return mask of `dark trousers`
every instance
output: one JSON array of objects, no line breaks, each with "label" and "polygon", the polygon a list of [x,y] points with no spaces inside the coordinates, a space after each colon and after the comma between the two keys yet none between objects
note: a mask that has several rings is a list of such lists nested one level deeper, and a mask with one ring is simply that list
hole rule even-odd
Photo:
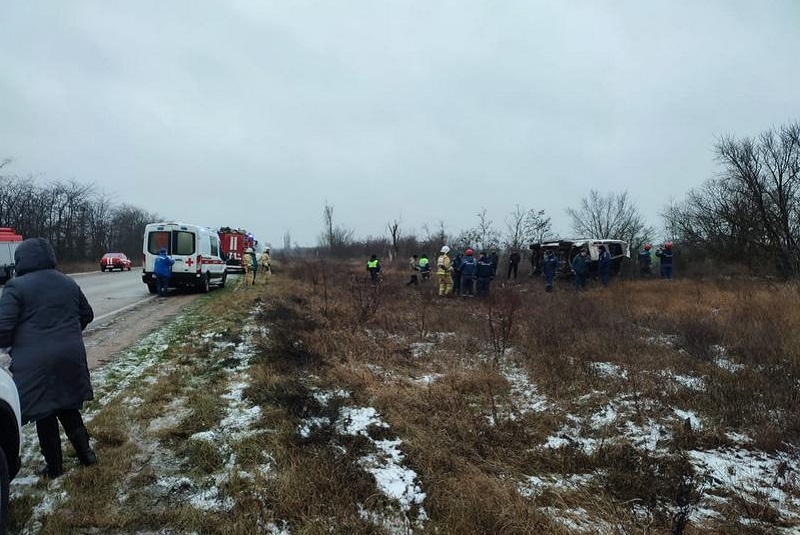
[{"label": "dark trousers", "polygon": [[476,295],[480,297],[481,296],[488,296],[490,288],[491,278],[487,277],[478,277],[476,281]]},{"label": "dark trousers", "polygon": [[553,286],[554,277],[555,273],[551,272],[552,273],[545,272],[545,275],[544,273],[546,284],[545,289],[548,291],[552,290]]},{"label": "dark trousers", "polygon": [[513,278],[516,279],[518,275],[518,263],[509,263],[507,275],[508,280],[512,277],[512,272],[513,274]]},{"label": "dark trousers", "polygon": [[36,421],[36,428],[41,451],[47,464],[46,475],[52,478],[60,476],[63,472],[61,441],[59,429],[59,420],[68,437],[75,447],[76,451],[83,462],[87,457],[87,451],[89,451],[88,438],[80,412],[76,409],[68,409],[60,411],[45,418]]},{"label": "dark trousers", "polygon": [[584,289],[586,284],[587,276],[586,274],[578,274],[576,273],[574,281],[575,287],[580,290]]},{"label": "dark trousers", "polygon": [[405,284],[408,285],[417,285],[418,283],[418,275],[416,274],[412,274],[410,280]]},{"label": "dark trousers", "polygon": [[168,295],[168,289],[169,285],[170,277],[165,275],[157,275],[157,283],[158,293],[160,296],[165,297]]},{"label": "dark trousers", "polygon": [[610,272],[601,272],[600,271],[599,276],[601,282],[604,287],[608,285],[610,278]]},{"label": "dark trousers", "polygon": [[461,295],[464,296],[470,295],[470,296],[474,295],[473,282],[473,276],[469,275],[462,275],[461,278],[460,287]]},{"label": "dark trousers", "polygon": [[663,279],[671,279],[672,277],[672,266],[671,264],[663,265],[663,263],[660,267],[660,272],[662,280]]},{"label": "dark trousers", "polygon": [[453,285],[453,295],[459,295],[461,286],[461,275],[459,271],[454,270],[451,274],[452,281]]}]

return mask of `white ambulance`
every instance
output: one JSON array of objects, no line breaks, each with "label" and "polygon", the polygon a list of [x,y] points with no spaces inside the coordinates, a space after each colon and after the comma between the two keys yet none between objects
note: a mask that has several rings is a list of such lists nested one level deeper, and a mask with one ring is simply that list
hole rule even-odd
[{"label": "white ambulance", "polygon": [[225,261],[221,257],[220,241],[217,233],[209,228],[177,222],[149,223],[145,228],[143,243],[143,267],[142,280],[148,287],[150,293],[157,293],[156,278],[154,274],[154,262],[162,247],[166,249],[169,256],[174,260],[170,282],[170,287],[192,287],[204,293],[208,292],[213,283],[221,288],[225,286],[227,274]]}]

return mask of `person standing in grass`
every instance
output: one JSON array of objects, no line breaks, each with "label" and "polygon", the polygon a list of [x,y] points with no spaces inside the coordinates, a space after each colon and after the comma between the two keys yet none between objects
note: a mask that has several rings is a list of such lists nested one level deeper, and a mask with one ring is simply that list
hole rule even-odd
[{"label": "person standing in grass", "polygon": [[473,250],[469,247],[465,252],[461,262],[461,277],[460,288],[462,297],[474,297],[474,281],[476,269],[476,262],[473,256]]},{"label": "person standing in grass", "polygon": [[[254,251],[251,247],[247,247],[242,256],[242,265],[245,271],[244,282],[245,286],[247,286],[250,279],[253,285],[255,284],[258,267],[258,263]],[[252,280],[250,276],[250,275],[252,272]]]},{"label": "person standing in grass", "polygon": [[612,263],[610,254],[608,250],[605,246],[601,246],[598,262],[597,272],[603,287],[607,287],[610,279]]},{"label": "person standing in grass", "polygon": [[268,246],[262,253],[259,258],[258,265],[259,263],[259,271],[263,272],[268,279],[271,275],[271,267],[270,250]]},{"label": "person standing in grass", "polygon": [[515,248],[511,253],[509,257],[507,275],[507,279],[511,279],[513,274],[513,279],[517,279],[518,273],[518,266],[521,260],[521,255]]},{"label": "person standing in grass", "polygon": [[656,255],[660,261],[660,275],[662,279],[672,280],[672,275],[673,251],[672,249],[673,245],[672,242],[666,242],[656,250]]},{"label": "person standing in grass", "polygon": [[583,290],[585,287],[588,274],[588,262],[589,262],[587,249],[582,248],[577,256],[573,260],[571,266],[575,276],[574,283],[577,290]]},{"label": "person standing in grass", "polygon": [[457,252],[454,257],[452,263],[452,267],[451,276],[452,282],[453,294],[457,296],[460,295],[461,283],[461,265],[463,257],[461,252]]},{"label": "person standing in grass", "polygon": [[431,270],[430,262],[426,254],[423,253],[420,257],[419,262],[419,270],[422,281],[430,280]]},{"label": "person standing in grass", "polygon": [[439,296],[449,296],[453,289],[451,273],[453,269],[450,258],[448,255],[450,248],[446,245],[441,248],[439,257],[437,259],[437,275],[439,290]]},{"label": "person standing in grass", "polygon": [[410,280],[405,285],[418,285],[418,274],[419,270],[418,257],[415,253],[409,260]]},{"label": "person standing in grass", "polygon": [[649,277],[651,275],[651,271],[652,259],[650,249],[651,251],[651,246],[649,243],[643,245],[642,249],[638,253],[638,257],[639,271],[640,277],[645,278]]},{"label": "person standing in grass", "polygon": [[545,279],[545,291],[549,292],[553,290],[554,279],[559,263],[558,259],[552,250],[546,250],[542,263],[542,269]]},{"label": "person standing in grass", "polygon": [[98,461],[90,445],[90,438],[80,413],[83,403],[93,399],[93,395],[82,332],[94,318],[92,309],[80,287],[73,279],[56,270],[55,252],[49,242],[43,238],[32,238],[23,241],[15,251],[16,277],[7,282],[0,298],[0,347],[10,347],[11,370],[19,395],[23,423],[35,422],[40,447],[46,463],[43,475],[52,479],[64,474],[59,421],[76,452],[80,463],[87,467]]},{"label": "person standing in grass", "polygon": [[499,263],[499,254],[496,249],[492,249],[489,258],[490,262],[492,266],[493,270],[492,276],[496,276]]},{"label": "person standing in grass", "polygon": [[371,281],[373,285],[377,285],[380,281],[380,276],[381,266],[377,256],[378,255],[372,254],[369,261],[367,263],[367,270],[369,273]]},{"label": "person standing in grass", "polygon": [[476,267],[476,295],[479,297],[484,297],[489,295],[490,288],[490,284],[494,277],[495,271],[495,267],[490,257],[487,257],[486,252],[481,252]]}]

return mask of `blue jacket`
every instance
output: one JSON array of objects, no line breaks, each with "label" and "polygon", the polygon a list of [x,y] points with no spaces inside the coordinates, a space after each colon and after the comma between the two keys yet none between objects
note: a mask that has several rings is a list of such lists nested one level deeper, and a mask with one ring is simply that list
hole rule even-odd
[{"label": "blue jacket", "polygon": [[588,275],[588,256],[584,257],[579,254],[574,259],[572,263],[572,268],[577,275]]},{"label": "blue jacket", "polygon": [[640,265],[646,266],[650,266],[652,262],[651,253],[647,250],[641,249],[638,254],[638,260]]},{"label": "blue jacket", "polygon": [[554,255],[545,255],[542,265],[543,272],[546,276],[550,276],[554,275],[559,264],[558,258]]},{"label": "blue jacket", "polygon": [[165,253],[160,253],[156,258],[154,264],[154,272],[156,276],[164,276],[169,277],[171,274],[171,267],[174,263],[174,260]]},{"label": "blue jacket", "polygon": [[479,278],[493,278],[495,274],[495,266],[492,262],[490,257],[483,257],[477,263],[475,276]]},{"label": "blue jacket", "polygon": [[600,254],[598,262],[598,268],[597,270],[599,274],[606,274],[610,273],[611,269],[611,258],[610,254],[607,250],[603,250]]},{"label": "blue jacket", "polygon": [[465,255],[462,259],[461,265],[461,269],[460,269],[462,276],[468,276],[466,277],[474,276],[476,272],[476,263],[474,257],[472,256]]},{"label": "blue jacket", "polygon": [[672,265],[673,256],[672,251],[668,249],[658,249],[656,252],[656,256],[659,257],[661,265]]}]

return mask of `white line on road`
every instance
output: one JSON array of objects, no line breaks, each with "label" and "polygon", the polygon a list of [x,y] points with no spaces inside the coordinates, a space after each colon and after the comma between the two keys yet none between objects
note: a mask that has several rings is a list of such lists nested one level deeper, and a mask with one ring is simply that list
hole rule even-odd
[{"label": "white line on road", "polygon": [[157,296],[150,296],[146,298],[134,303],[130,304],[108,313],[102,315],[93,319],[93,323],[101,321],[104,319],[117,314],[124,311],[132,308],[143,303],[153,300]]}]

